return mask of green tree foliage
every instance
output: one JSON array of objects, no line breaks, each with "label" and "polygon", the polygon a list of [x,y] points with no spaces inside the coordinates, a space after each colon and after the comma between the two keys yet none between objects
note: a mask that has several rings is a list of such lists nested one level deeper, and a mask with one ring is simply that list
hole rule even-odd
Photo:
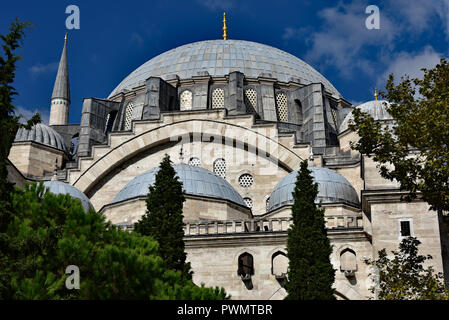
[{"label": "green tree foliage", "polygon": [[[6,35],[0,35],[0,39],[3,41],[2,48],[3,54],[0,55],[0,232],[4,231],[11,213],[10,202],[10,192],[12,189],[12,184],[7,181],[7,166],[10,149],[18,129],[22,126],[29,128],[36,123],[40,122],[40,115],[37,114],[25,124],[20,123],[21,116],[15,116],[15,107],[12,102],[14,97],[17,93],[13,85],[17,63],[22,58],[14,52],[20,46],[24,36],[24,30],[31,25],[27,22],[20,22],[16,19],[11,25],[9,29],[10,33]],[[0,248],[4,240],[0,239]]]},{"label": "green tree foliage", "polygon": [[424,268],[423,263],[428,259],[433,259],[430,255],[426,256],[418,255],[418,247],[421,242],[415,238],[411,237],[407,237],[400,242],[399,251],[392,251],[393,259],[388,258],[385,248],[378,252],[378,260],[365,259],[365,263],[373,267],[377,272],[378,288],[374,287],[370,288],[371,293],[377,293],[378,299],[383,300],[449,300],[449,291],[445,289],[442,273],[435,274],[432,267]]},{"label": "green tree foliage", "polygon": [[186,263],[186,257],[184,240],[183,219],[183,203],[185,200],[182,190],[182,182],[179,181],[175,171],[171,164],[170,156],[166,155],[160,165],[160,170],[157,172],[154,186],[150,186],[146,202],[147,207],[147,211],[135,225],[135,231],[143,235],[150,236],[159,242],[159,254],[164,260],[169,269],[181,271],[187,278],[191,279],[190,263]]},{"label": "green tree foliage", "polygon": [[380,94],[392,104],[386,109],[396,122],[392,129],[375,122],[373,118],[357,109],[353,110],[354,120],[348,127],[359,134],[361,140],[352,144],[352,148],[371,157],[380,164],[381,175],[385,178],[391,180],[396,179],[400,184],[402,190],[409,191],[403,199],[409,201],[416,198],[418,191],[422,194],[423,200],[430,204],[432,209],[440,211],[449,210],[449,97],[449,62],[444,59],[433,69],[422,69],[424,73],[423,79],[404,77],[399,84],[395,85],[393,74],[390,74],[386,87],[386,92]]},{"label": "green tree foliage", "polygon": [[288,280],[286,286],[288,294],[287,299],[292,300],[333,300],[334,298],[332,286],[335,278],[335,272],[330,261],[330,257],[332,250],[326,231],[324,217],[324,208],[315,204],[315,200],[318,194],[318,185],[313,180],[311,172],[308,168],[307,161],[303,161],[297,177],[296,185],[293,194],[294,202],[292,210],[293,223],[288,231],[287,249],[289,262]]},{"label": "green tree foliage", "polygon": [[[92,210],[85,214],[80,201],[67,195],[55,195],[45,191],[43,185],[29,185],[23,190],[16,190],[12,195],[12,208],[15,213],[8,225],[6,233],[10,241],[7,247],[0,252],[0,278],[3,284],[0,293],[0,298],[7,299],[224,299],[226,295],[223,289],[198,287],[192,281],[185,278],[180,271],[168,270],[162,258],[157,254],[158,248],[157,242],[149,237],[123,231],[105,221],[102,215]],[[65,268],[69,265],[77,265],[80,270],[80,290],[68,290],[65,286],[66,277]]]}]

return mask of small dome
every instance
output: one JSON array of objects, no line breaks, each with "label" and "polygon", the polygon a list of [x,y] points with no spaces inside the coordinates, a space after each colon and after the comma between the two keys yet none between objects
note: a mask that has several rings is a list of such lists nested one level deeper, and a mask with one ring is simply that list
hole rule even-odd
[{"label": "small dome", "polygon": [[[183,184],[183,190],[185,194],[193,195],[197,196],[215,198],[227,200],[242,206],[246,206],[242,198],[230,183],[213,173],[201,167],[195,167],[183,164],[175,164],[173,166],[180,180]],[[117,194],[112,203],[119,202],[138,197],[147,195],[149,191],[149,186],[155,183],[156,175],[160,168],[158,167],[149,170],[136,177],[131,181]]]},{"label": "small dome", "polygon": [[[343,176],[332,170],[320,167],[308,167],[314,179],[318,184],[318,192],[316,203],[320,203],[321,200],[323,204],[338,203],[343,203],[354,206],[359,206],[359,202],[357,193],[350,183]],[[279,208],[286,205],[293,205],[293,194],[298,173],[298,171],[293,171],[281,180],[276,186],[271,194],[269,204],[268,212]]]},{"label": "small dome", "polygon": [[[383,120],[392,120],[392,118],[388,112],[387,113],[386,107],[390,105],[389,101],[381,100],[375,101],[373,100],[360,105],[356,107],[362,111],[370,115],[376,120],[382,121]],[[352,110],[345,118],[341,124],[339,128],[339,134],[348,129],[349,120],[353,118]]]},{"label": "small dome", "polygon": [[49,189],[47,190],[50,192],[57,195],[60,194],[67,194],[71,196],[73,198],[79,199],[81,202],[83,207],[86,212],[90,209],[94,209],[88,197],[82,192],[75,187],[69,184],[59,181],[45,181],[44,186]]},{"label": "small dome", "polygon": [[41,123],[40,123],[33,126],[29,131],[24,128],[19,128],[16,135],[14,142],[23,142],[30,141],[40,143],[57,149],[62,151],[67,152],[67,149],[64,143],[64,141],[60,134],[50,127]]}]

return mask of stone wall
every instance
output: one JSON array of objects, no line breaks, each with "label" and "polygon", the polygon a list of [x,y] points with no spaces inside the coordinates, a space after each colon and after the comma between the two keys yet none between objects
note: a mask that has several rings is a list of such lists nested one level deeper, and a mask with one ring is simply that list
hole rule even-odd
[{"label": "stone wall", "polygon": [[50,173],[54,172],[56,163],[60,169],[66,159],[64,152],[35,142],[17,142],[12,145],[10,152],[9,159],[22,174],[37,177],[42,177],[46,173]]},{"label": "stone wall", "polygon": [[[187,259],[190,263],[194,272],[193,281],[199,285],[203,283],[207,286],[219,286],[225,288],[227,293],[234,299],[276,300],[285,298],[286,294],[280,283],[272,273],[272,263],[273,257],[278,251],[286,253],[286,243],[287,237],[286,232],[260,232],[253,233],[229,234],[225,236],[203,236],[186,237],[186,243]],[[331,262],[336,270],[336,281],[334,287],[338,290],[340,295],[349,299],[366,299],[370,294],[368,289],[371,285],[368,275],[369,271],[362,261],[362,257],[370,257],[372,250],[369,242],[361,231],[352,232],[335,232],[329,234],[334,250],[331,256]],[[349,248],[356,252],[358,270],[353,278],[348,279],[340,270],[340,254],[345,248]],[[254,261],[254,273],[249,284],[244,282],[237,273],[239,256],[244,253],[252,254]]]},{"label": "stone wall", "polygon": [[[202,198],[186,195],[183,207],[184,222],[192,221],[207,220],[223,220],[246,219],[252,218],[249,210],[240,206],[231,203],[226,201],[215,199]],[[108,205],[102,208],[101,212],[105,215],[106,219],[110,221],[114,224],[118,224],[128,222],[133,223],[138,221],[142,215],[144,215],[147,209],[146,206],[145,197],[138,197],[140,198],[132,199],[119,203]]]},{"label": "stone wall", "polygon": [[410,221],[411,229],[411,236],[416,237],[423,243],[419,246],[420,254],[426,255],[431,254],[433,259],[425,263],[432,265],[437,272],[443,272],[442,251],[440,237],[438,216],[435,211],[430,211],[427,203],[420,201],[415,201],[411,203],[401,202],[400,200],[401,192],[368,192],[363,193],[366,197],[365,204],[369,205],[369,211],[371,219],[373,243],[373,248],[376,252],[385,248],[388,253],[393,250],[398,250],[399,244],[402,240],[400,229],[400,221],[405,220]]}]

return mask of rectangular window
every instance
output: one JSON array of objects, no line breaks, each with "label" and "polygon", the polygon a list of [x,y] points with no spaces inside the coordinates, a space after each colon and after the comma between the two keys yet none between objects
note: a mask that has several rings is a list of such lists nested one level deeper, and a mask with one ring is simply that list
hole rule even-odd
[{"label": "rectangular window", "polygon": [[403,237],[407,237],[411,236],[411,232],[410,221],[400,221],[400,228],[401,236]]}]

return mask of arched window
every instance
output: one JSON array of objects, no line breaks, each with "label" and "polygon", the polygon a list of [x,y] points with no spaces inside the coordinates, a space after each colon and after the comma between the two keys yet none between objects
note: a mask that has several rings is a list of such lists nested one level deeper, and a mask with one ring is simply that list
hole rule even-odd
[{"label": "arched window", "polygon": [[190,165],[188,166],[199,167],[201,166],[201,162],[199,158],[195,157],[193,157],[191,158],[190,159],[188,164]]},{"label": "arched window", "polygon": [[333,108],[331,108],[332,119],[333,121],[334,127],[335,127],[337,131],[338,129],[338,121],[337,110]]},{"label": "arched window", "polygon": [[79,133],[77,133],[72,137],[71,142],[70,151],[71,155],[75,155],[77,152],[78,147],[79,143]]},{"label": "arched window", "polygon": [[113,124],[116,117],[117,111],[111,111],[111,112],[107,114],[105,122],[105,132],[109,132],[112,131]]},{"label": "arched window", "polygon": [[278,278],[285,277],[288,271],[288,266],[289,264],[288,259],[285,253],[281,251],[278,251],[272,255],[272,274]]},{"label": "arched window", "polygon": [[348,248],[344,250],[343,250],[340,255],[340,270],[343,272],[353,272],[357,271],[357,268],[356,255],[354,251]]},{"label": "arched window", "polygon": [[242,254],[241,254],[238,259],[238,270],[237,274],[243,278],[250,278],[253,274],[254,276],[254,267],[253,256],[246,252]]},{"label": "arched window", "polygon": [[133,103],[129,103],[126,108],[125,113],[125,130],[130,130],[131,128],[131,124],[133,112]]},{"label": "arched window", "polygon": [[302,105],[300,101],[301,100],[295,99],[295,104],[297,109],[296,111],[297,115],[297,119],[298,123],[303,123],[303,114]]},{"label": "arched window", "polygon": [[287,98],[285,94],[283,93],[278,93],[276,96],[276,100],[278,112],[279,121],[282,122],[288,122],[288,107]]},{"label": "arched window", "polygon": [[225,159],[221,158],[216,160],[215,160],[213,164],[213,170],[215,174],[223,178],[224,179],[226,179],[226,163]]},{"label": "arched window", "polygon": [[217,88],[213,90],[212,95],[212,108],[224,108],[224,90],[220,88]]},{"label": "arched window", "polygon": [[245,198],[243,199],[245,204],[248,208],[252,210],[253,206],[253,202],[251,198]]},{"label": "arched window", "polygon": [[252,113],[257,112],[257,92],[253,89],[246,89],[244,93],[244,101],[246,109],[246,110],[248,113]]},{"label": "arched window", "polygon": [[254,182],[252,175],[248,174],[244,174],[239,177],[239,185],[244,188],[248,188],[252,186]]},{"label": "arched window", "polygon": [[180,98],[180,109],[181,111],[186,110],[191,110],[192,108],[192,92],[188,90],[185,90],[181,93]]}]

